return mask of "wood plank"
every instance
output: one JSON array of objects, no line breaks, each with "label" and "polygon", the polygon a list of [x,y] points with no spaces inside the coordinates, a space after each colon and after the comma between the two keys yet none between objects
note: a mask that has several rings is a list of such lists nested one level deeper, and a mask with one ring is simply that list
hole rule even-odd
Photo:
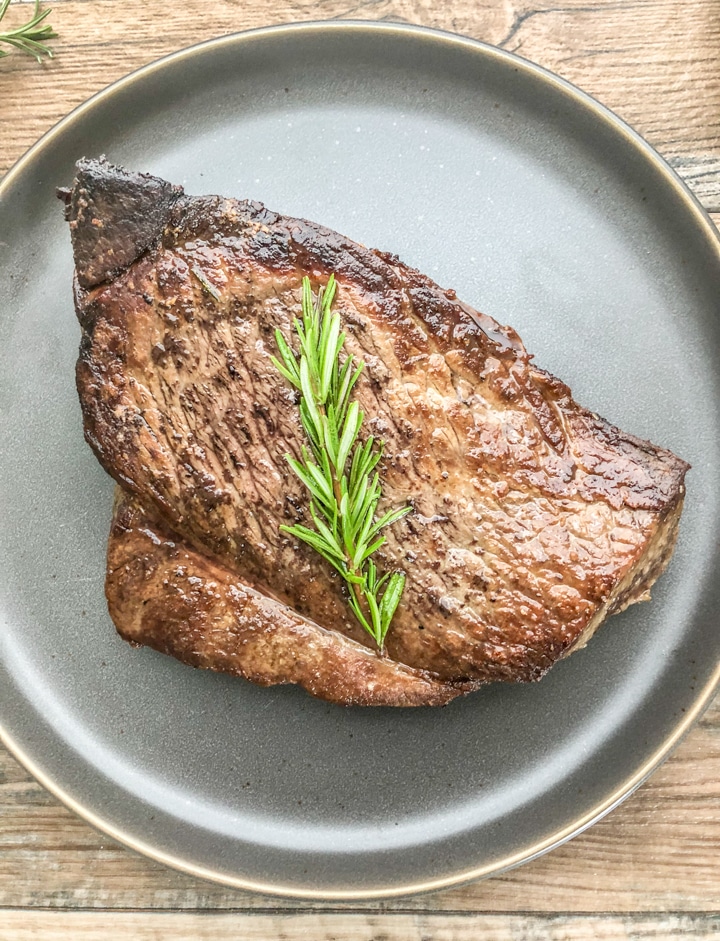
[{"label": "wood plank", "polygon": [[5,941],[30,941],[42,937],[43,941],[124,941],[159,941],[166,938],[175,941],[272,941],[336,941],[341,938],[345,941],[517,941],[522,938],[537,941],[632,941],[648,938],[702,941],[717,941],[720,937],[720,917],[665,913],[662,917],[606,915],[591,917],[563,916],[432,915],[423,913],[405,914],[321,914],[317,913],[252,915],[173,913],[112,914],[104,913],[62,913],[7,911],[0,914],[0,937]]},{"label": "wood plank", "polygon": [[[0,144],[0,174],[65,113],[104,86],[133,69],[195,41],[271,23],[348,17],[405,21],[457,31],[507,48],[551,69],[595,95],[643,134],[688,180],[708,208],[720,210],[720,75],[716,66],[720,37],[718,6],[705,0],[640,0],[630,2],[570,0],[559,7],[549,0],[537,0],[528,6],[514,0],[500,4],[492,1],[458,0],[444,5],[425,0],[316,0],[259,0],[252,4],[230,2],[207,4],[200,0],[169,5],[149,4],[144,0],[124,0],[121,10],[112,0],[56,0],[51,19],[60,36],[53,43],[57,58],[42,65],[16,54],[0,61],[0,95],[4,128]],[[26,15],[27,6],[10,9],[14,20]],[[130,32],[127,23],[137,24]]]},{"label": "wood plank", "polygon": [[[270,899],[201,882],[135,856],[92,830],[58,805],[0,748],[0,906],[32,908],[30,912],[0,911],[0,939],[72,937],[194,938],[231,937],[401,938],[546,939],[720,937],[720,703],[716,703],[671,760],[632,798],[585,834],[543,858],[493,880],[428,896],[385,903],[334,907]],[[16,54],[0,61],[0,174],[61,116],[106,84],[161,55],[212,36],[277,22],[343,17],[400,20],[453,30],[511,49],[582,86],[635,126],[673,165],[720,221],[720,5],[704,0],[592,0],[566,0],[561,6],[550,0],[457,0],[444,4],[423,0],[223,0],[210,4],[197,0],[171,5],[148,4],[146,0],[54,0],[52,21],[61,36],[53,42],[58,58],[41,66]],[[140,908],[205,910],[203,914],[180,916],[200,921],[173,921],[174,916],[121,912]],[[481,912],[571,912],[578,916],[472,915]],[[71,908],[116,909],[107,915],[69,913]],[[9,12],[16,22],[28,13],[25,5]]]},{"label": "wood plank", "polygon": [[[551,912],[558,910],[597,912],[611,907],[614,912],[653,911],[720,913],[720,702],[716,702],[674,755],[635,795],[588,831],[539,860],[490,880],[436,894],[383,902],[384,910],[515,911]],[[129,909],[251,909],[302,907],[290,900],[279,900],[223,888],[173,871],[133,854],[100,835],[55,802],[5,753],[0,752],[0,907],[87,907]],[[343,907],[377,909],[376,903],[352,904]],[[322,902],[303,907],[328,908]]]}]

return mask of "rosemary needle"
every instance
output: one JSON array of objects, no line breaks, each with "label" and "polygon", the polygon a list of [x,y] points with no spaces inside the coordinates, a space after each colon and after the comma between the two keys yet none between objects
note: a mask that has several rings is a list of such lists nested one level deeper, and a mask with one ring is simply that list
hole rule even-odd
[{"label": "rosemary needle", "polygon": [[[0,44],[4,43],[34,57],[40,63],[43,56],[53,58],[53,52],[43,41],[58,36],[51,26],[44,22],[50,13],[50,9],[40,11],[39,0],[35,0],[35,5],[33,15],[29,21],[13,30],[5,32],[0,31]],[[4,17],[10,4],[10,0],[0,0],[0,22]],[[11,53],[0,48],[0,57],[5,57]]]},{"label": "rosemary needle", "polygon": [[302,319],[293,321],[299,345],[299,357],[279,330],[275,334],[279,357],[271,357],[276,369],[300,392],[299,413],[309,443],[301,446],[301,461],[286,454],[287,463],[309,492],[313,528],[301,525],[280,527],[315,549],[347,582],[350,608],[382,652],[390,624],[401,599],[406,579],[402,571],[380,575],[371,557],[387,540],[381,532],[412,510],[410,506],[388,511],[378,519],[375,514],[383,491],[376,468],[382,455],[382,443],[369,436],[363,444],[358,438],[365,415],[350,395],[365,365],[349,354],[340,362],[345,340],[338,313],[331,310],[337,287],[333,274],[314,300],[309,279],[303,278]]}]

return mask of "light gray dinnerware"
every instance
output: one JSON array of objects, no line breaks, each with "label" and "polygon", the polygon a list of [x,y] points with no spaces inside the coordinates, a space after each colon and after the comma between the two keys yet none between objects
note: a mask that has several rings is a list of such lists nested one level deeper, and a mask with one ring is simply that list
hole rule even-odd
[{"label": "light gray dinnerware", "polygon": [[[22,159],[0,185],[0,736],[11,751],[55,794],[94,825],[142,853],[199,876],[258,891],[327,899],[379,897],[433,889],[484,876],[532,858],[580,831],[617,804],[664,758],[712,696],[719,675],[718,448],[720,257],[716,235],[698,205],[664,162],[629,128],[581,91],[518,57],[460,37],[399,25],[337,22],[282,27],[229,36],[170,56],[113,85],[66,118]],[[133,650],[115,635],[102,590],[113,486],[84,442],[73,374],[80,331],[73,316],[71,243],[54,187],[70,184],[76,158],[100,155],[184,185],[187,191],[254,198],[281,212],[313,219],[366,244],[396,253],[468,302],[517,329],[539,364],[569,383],[577,399],[624,429],[670,448],[693,464],[677,553],[651,600],[609,620],[587,647],[532,686],[491,686],[439,710],[344,709],[324,704],[295,688],[262,689],[237,679],[192,669],[149,650]]]}]

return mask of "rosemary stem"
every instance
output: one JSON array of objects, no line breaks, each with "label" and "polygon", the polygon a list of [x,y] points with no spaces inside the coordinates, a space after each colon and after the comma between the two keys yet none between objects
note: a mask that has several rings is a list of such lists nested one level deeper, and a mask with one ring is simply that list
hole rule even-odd
[{"label": "rosemary stem", "polygon": [[358,438],[364,415],[357,402],[348,400],[364,364],[354,363],[352,353],[340,360],[345,337],[338,314],[330,311],[337,286],[332,274],[325,288],[320,288],[314,302],[309,277],[302,278],[302,317],[293,321],[300,347],[297,354],[279,329],[274,333],[280,358],[270,357],[278,371],[299,393],[300,420],[310,447],[303,443],[299,461],[286,453],[286,461],[311,494],[310,509],[314,528],[299,524],[280,527],[313,548],[332,565],[348,586],[349,606],[365,630],[373,637],[383,657],[385,637],[404,590],[405,574],[391,571],[379,577],[377,567],[370,558],[387,540],[379,532],[411,511],[410,505],[375,518],[382,492],[376,468],[382,455],[382,445],[371,435],[363,445]]},{"label": "rosemary stem", "polygon": [[[365,614],[369,615],[364,595],[359,584],[352,582],[350,588],[354,595],[360,610]],[[335,469],[333,467],[332,472],[332,482],[335,499],[338,507],[340,507],[342,498],[342,493],[340,483]],[[360,576],[363,574],[355,568],[352,563],[352,559],[343,543],[343,548],[346,564],[348,571],[351,576]],[[326,417],[325,405],[318,406],[322,411],[323,416]],[[381,648],[381,653],[384,653],[384,644]]]},{"label": "rosemary stem", "polygon": [[[323,426],[326,430],[330,419],[327,410],[326,403],[322,397],[317,378],[313,376],[310,381],[310,389]],[[349,589],[353,593],[359,610],[365,618],[368,624],[372,624],[373,620],[363,590],[357,582],[353,581],[349,583]],[[340,532],[343,528],[343,522],[339,510],[342,500],[342,491],[337,469],[331,462],[331,479],[333,492],[338,510],[338,520]],[[353,563],[352,557],[348,552],[343,540],[341,540],[347,573],[352,577],[362,577],[363,573]],[[384,645],[375,637],[382,655],[384,653]],[[320,307],[323,295],[321,291],[318,301]]]}]

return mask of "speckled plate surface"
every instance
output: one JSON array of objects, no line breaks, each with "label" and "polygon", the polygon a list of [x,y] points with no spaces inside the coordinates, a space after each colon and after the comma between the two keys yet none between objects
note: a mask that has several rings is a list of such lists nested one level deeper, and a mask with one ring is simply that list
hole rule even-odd
[{"label": "speckled plate surface", "polygon": [[[533,857],[578,832],[615,805],[659,763],[707,703],[718,680],[718,418],[720,258],[716,236],[699,207],[663,162],[621,122],[573,87],[514,56],[455,36],[386,24],[336,23],[283,27],[229,37],[176,54],[119,82],[70,115],[21,160],[0,185],[0,730],[6,746],[54,793],[93,824],[140,852],[197,875],[260,891],[319,898],[377,897],[432,889],[487,875]],[[584,651],[561,663],[537,686],[488,688],[440,710],[366,710],[330,707],[293,688],[259,689],[237,679],[196,671],[148,650],[132,650],[114,634],[103,596],[104,558],[113,487],[84,443],[73,375],[79,332],[72,309],[70,240],[53,188],[70,183],[76,158],[105,152],[111,160],[183,183],[191,194],[218,193],[262,200],[271,208],[319,221],[358,240],[399,254],[474,305],[518,329],[537,361],[570,384],[578,400],[627,430],[674,450],[693,464],[677,553],[651,601],[609,621]]]}]

